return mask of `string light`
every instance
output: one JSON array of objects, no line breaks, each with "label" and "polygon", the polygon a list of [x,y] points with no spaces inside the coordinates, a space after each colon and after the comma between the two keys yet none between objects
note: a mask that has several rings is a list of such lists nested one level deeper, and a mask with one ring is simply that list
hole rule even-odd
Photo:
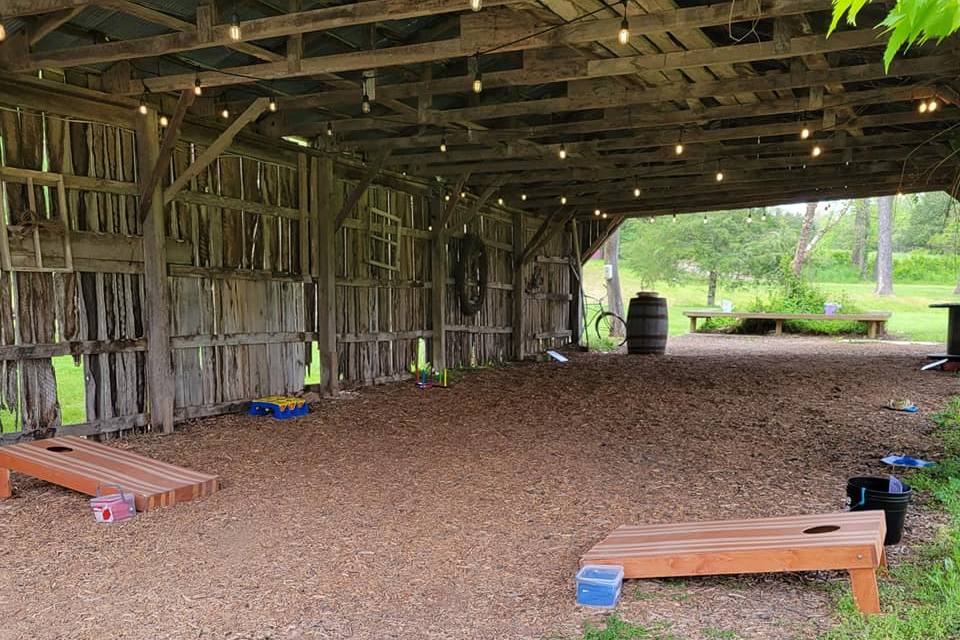
[{"label": "string light", "polygon": [[677,214],[675,213],[673,214],[672,215],[672,222],[675,223],[677,222]]},{"label": "string light", "polygon": [[201,79],[197,78],[195,80],[194,87],[193,91],[196,96],[200,96],[202,93]]},{"label": "string light", "polygon": [[623,0],[623,16],[618,34],[618,40],[621,45],[627,45],[630,37],[629,24],[627,16],[628,4],[628,0]]},{"label": "string light", "polygon": [[231,39],[235,41],[239,41],[242,35],[241,30],[241,26],[239,17],[237,13],[233,13],[231,17],[231,21],[229,31],[229,35]]},{"label": "string light", "polygon": [[753,222],[752,217],[752,213],[748,212],[747,219],[746,217],[746,222],[747,224],[751,224]]},{"label": "string light", "polygon": [[478,52],[474,59],[475,69],[472,87],[473,92],[478,95],[482,93],[483,89],[482,74],[480,70],[480,54]]},{"label": "string light", "polygon": [[164,115],[160,115],[158,122],[161,127],[165,127],[168,126],[169,122],[168,118]]},{"label": "string light", "polygon": [[479,12],[482,8],[482,0],[470,0],[470,6],[471,10],[475,12]]},{"label": "string light", "polygon": [[927,112],[931,113],[937,110],[938,106],[939,106],[937,100],[933,99],[928,103]]},{"label": "string light", "polygon": [[708,224],[708,219],[706,214],[705,213],[703,219],[703,223],[704,225]]},{"label": "string light", "polygon": [[817,157],[821,155],[822,151],[822,150],[821,146],[817,144],[812,148],[811,153],[812,157]]},{"label": "string light", "polygon": [[724,173],[720,170],[718,170],[715,176],[716,181],[721,183],[724,179]]},{"label": "string light", "polygon": [[681,143],[677,143],[675,147],[675,154],[679,156],[683,154],[684,150],[684,145]]},{"label": "string light", "polygon": [[369,96],[365,91],[362,96],[361,109],[362,113],[367,114],[371,113],[372,107]]},{"label": "string light", "polygon": [[641,189],[639,185],[639,178],[635,178],[634,185],[633,194],[635,198],[639,198],[641,194]]},{"label": "string light", "polygon": [[274,97],[270,97],[268,104],[268,107],[269,111],[273,112],[277,112],[278,108],[278,105],[276,100]]},{"label": "string light", "polygon": [[601,210],[598,208],[594,210],[594,215],[599,217],[601,214]]},{"label": "string light", "polygon": [[603,220],[608,218],[608,214],[604,212],[601,216]]},{"label": "string light", "polygon": [[141,97],[139,103],[138,110],[137,108],[138,113],[142,115],[146,115],[148,111],[147,103],[144,97]]},{"label": "string light", "polygon": [[0,25],[0,42],[1,42],[6,39],[6,30],[3,24],[1,22]]},{"label": "string light", "polygon": [[439,149],[441,153],[446,153],[447,151],[447,140],[445,135],[445,133],[441,139]]},{"label": "string light", "polygon": [[811,134],[809,127],[805,126],[801,129],[800,135],[801,139],[805,140],[809,138]]},{"label": "string light", "polygon": [[566,205],[567,201],[567,197],[564,195],[563,195],[560,197],[560,201],[561,205]]},{"label": "string light", "polygon": [[460,197],[461,199],[465,199],[467,195],[466,191],[461,191],[460,193]]},{"label": "string light", "polygon": [[447,202],[449,202],[451,198],[449,193],[446,193],[444,196],[444,200]]},{"label": "string light", "polygon": [[521,196],[521,200],[525,202],[527,199],[527,195],[526,193],[522,193]]},{"label": "string light", "polygon": [[558,155],[561,160],[565,160],[567,157],[567,152],[563,143],[561,143],[558,153]]},{"label": "string light", "polygon": [[328,122],[326,126],[326,134],[328,137],[332,137],[334,135],[334,131],[332,123]]},{"label": "string light", "polygon": [[650,216],[649,219],[649,223],[653,224],[655,221],[655,220],[654,216]]},{"label": "string light", "polygon": [[503,206],[504,204],[504,200],[502,197],[498,197],[497,202],[497,203],[499,206]]},{"label": "string light", "polygon": [[224,119],[228,119],[230,116],[230,112],[228,108],[224,106],[220,113],[221,117]]}]

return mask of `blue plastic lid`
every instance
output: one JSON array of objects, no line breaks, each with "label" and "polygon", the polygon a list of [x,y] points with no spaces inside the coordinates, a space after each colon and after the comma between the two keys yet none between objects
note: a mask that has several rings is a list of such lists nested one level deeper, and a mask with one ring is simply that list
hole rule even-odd
[{"label": "blue plastic lid", "polygon": [[576,580],[583,582],[589,582],[597,584],[616,584],[622,581],[624,573],[624,568],[619,565],[586,565],[581,568],[576,576]]}]

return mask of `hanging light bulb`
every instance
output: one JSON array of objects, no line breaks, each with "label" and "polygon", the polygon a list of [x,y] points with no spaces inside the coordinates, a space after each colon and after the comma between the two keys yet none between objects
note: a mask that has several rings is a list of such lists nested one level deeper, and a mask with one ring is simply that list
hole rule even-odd
[{"label": "hanging light bulb", "polygon": [[278,106],[277,102],[275,98],[271,96],[268,103],[268,107],[269,111],[273,112],[277,112],[278,108]]},{"label": "hanging light bulb", "polygon": [[761,221],[764,222],[767,220],[767,215],[765,209],[764,209],[761,216]]},{"label": "hanging light bulb", "polygon": [[447,202],[449,202],[451,198],[449,193],[448,193],[444,195],[444,200]]},{"label": "hanging light bulb", "polygon": [[447,151],[447,140],[445,135],[445,133],[441,139],[439,149],[441,153],[446,153]]},{"label": "hanging light bulb", "polygon": [[703,223],[704,225],[708,224],[708,219],[706,214],[705,213],[703,219]]},{"label": "hanging light bulb", "polygon": [[922,114],[927,112],[928,107],[928,103],[926,102],[921,102],[918,107],[918,111]]},{"label": "hanging light bulb", "polygon": [[809,138],[811,134],[809,127],[805,126],[801,129],[800,135],[801,139],[805,140]]},{"label": "hanging light bulb", "polygon": [[675,223],[677,222],[677,214],[675,213],[673,214],[672,215],[672,222]]},{"label": "hanging light bulb", "polygon": [[482,0],[470,0],[470,6],[471,10],[475,12],[479,12],[482,8]]},{"label": "hanging light bulb", "polygon": [[746,223],[749,224],[750,224],[754,221],[752,219],[752,215],[749,211],[746,219]]},{"label": "hanging light bulb", "polygon": [[331,138],[334,134],[334,130],[332,124],[333,123],[328,122],[326,126],[326,135]]},{"label": "hanging light bulb", "polygon": [[366,92],[362,95],[361,108],[362,113],[367,114],[371,113],[372,107],[369,96]]},{"label": "hanging light bulb", "polygon": [[498,197],[498,198],[497,202],[499,206],[503,206],[504,204],[504,200],[502,197]]},{"label": "hanging light bulb", "polygon": [[6,38],[6,30],[1,21],[0,23],[0,42],[4,41]]},{"label": "hanging light bulb", "polygon": [[716,181],[718,182],[722,182],[724,178],[724,173],[720,170],[718,170],[715,176]]},{"label": "hanging light bulb", "polygon": [[650,216],[649,219],[649,223],[653,224],[655,221],[655,220],[654,216]]},{"label": "hanging light bulb", "polygon": [[565,160],[567,157],[567,152],[563,143],[561,143],[558,153],[558,155],[561,160]]},{"label": "hanging light bulb", "polygon": [[608,218],[608,214],[604,212],[601,216],[603,220]]},{"label": "hanging light bulb", "polygon": [[822,150],[821,146],[817,144],[812,148],[811,153],[812,157],[817,157],[821,155],[822,151]]},{"label": "hanging light bulb", "polygon": [[561,205],[565,205],[567,202],[567,198],[564,194],[560,197],[560,201]]},{"label": "hanging light bulb", "polygon": [[927,112],[931,113],[937,110],[938,106],[938,104],[937,100],[933,99],[928,103]]},{"label": "hanging light bulb", "polygon": [[479,95],[483,90],[482,74],[480,68],[480,55],[479,52],[475,54],[473,61],[474,69],[474,76],[472,85],[472,89],[474,93]]},{"label": "hanging light bulb", "polygon": [[148,111],[147,103],[144,97],[141,97],[137,111],[142,115],[146,115]]},{"label": "hanging light bulb", "polygon": [[241,38],[241,26],[239,17],[236,13],[232,13],[231,20],[229,30],[229,37],[233,40],[238,42]]},{"label": "hanging light bulb", "polygon": [[521,200],[525,202],[527,199],[527,195],[526,193],[522,193],[521,196]]},{"label": "hanging light bulb", "polygon": [[601,215],[601,210],[598,208],[594,210],[594,215],[598,217]]},{"label": "hanging light bulb", "polygon": [[221,117],[224,119],[228,119],[230,116],[230,112],[228,108],[224,106],[220,113]]},{"label": "hanging light bulb", "polygon": [[164,115],[160,115],[158,122],[161,127],[165,127],[168,126],[169,122],[168,118]]},{"label": "hanging light bulb", "polygon": [[624,15],[621,21],[617,39],[620,44],[626,46],[629,42],[630,35],[629,24],[626,14],[626,7],[627,3],[625,0],[624,5]]},{"label": "hanging light bulb", "polygon": [[677,143],[675,147],[675,154],[679,156],[683,154],[684,150],[684,145],[681,143]]},{"label": "hanging light bulb", "polygon": [[193,91],[196,96],[200,96],[202,93],[201,79],[197,78],[195,80],[194,87]]}]

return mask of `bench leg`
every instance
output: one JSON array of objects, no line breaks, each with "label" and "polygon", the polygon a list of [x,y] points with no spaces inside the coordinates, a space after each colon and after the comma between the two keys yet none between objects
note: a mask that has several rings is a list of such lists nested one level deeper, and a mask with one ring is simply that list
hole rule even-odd
[{"label": "bench leg", "polygon": [[697,329],[697,318],[695,317],[691,317],[690,320],[690,333],[695,333]]},{"label": "bench leg", "polygon": [[12,495],[10,480],[10,470],[6,468],[0,468],[0,499],[10,498]]},{"label": "bench leg", "polygon": [[859,611],[865,614],[873,614],[880,613],[880,607],[877,583],[875,570],[870,568],[849,569],[853,594],[855,602]]},{"label": "bench leg", "polygon": [[783,329],[783,320],[775,320],[775,335],[779,336],[782,335]]},{"label": "bench leg", "polygon": [[868,337],[871,339],[877,339],[877,322],[868,322]]},{"label": "bench leg", "polygon": [[878,570],[880,574],[886,576],[889,572],[886,553],[885,548],[881,553],[879,566]]}]

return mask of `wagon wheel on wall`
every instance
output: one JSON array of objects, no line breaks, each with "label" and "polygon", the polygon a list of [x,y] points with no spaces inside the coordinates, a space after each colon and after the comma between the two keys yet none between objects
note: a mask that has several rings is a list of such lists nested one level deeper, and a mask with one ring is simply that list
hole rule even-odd
[{"label": "wagon wheel on wall", "polygon": [[488,265],[487,250],[480,236],[470,233],[461,238],[459,259],[455,268],[455,278],[461,311],[466,315],[475,315],[483,305],[486,296],[488,277]]}]

